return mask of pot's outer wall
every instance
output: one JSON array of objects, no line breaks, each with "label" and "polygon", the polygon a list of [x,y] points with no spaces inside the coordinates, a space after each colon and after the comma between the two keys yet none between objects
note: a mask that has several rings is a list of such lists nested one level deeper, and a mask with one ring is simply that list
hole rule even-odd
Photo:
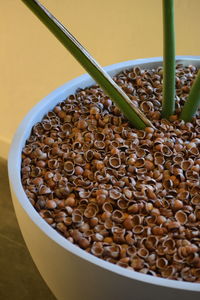
[{"label": "pot's outer wall", "polygon": [[[63,238],[64,242],[60,242],[60,235],[54,230],[42,219],[29,202],[23,190],[21,183],[20,171],[21,165],[21,152],[25,142],[30,134],[31,129],[34,124],[42,119],[43,115],[53,108],[56,104],[75,91],[79,87],[83,88],[94,83],[86,74],[63,86],[56,90],[44,99],[30,111],[19,127],[13,140],[8,161],[9,177],[14,207],[21,230],[27,246],[36,265],[42,276],[58,300],[120,300],[125,298],[127,300],[153,300],[161,298],[164,300],[177,300],[178,296],[182,300],[195,300],[200,299],[200,284],[185,283],[162,279],[162,283],[155,277],[134,272],[130,273],[136,273],[135,279],[128,275],[124,276],[120,273],[126,272],[125,269],[118,267],[119,272],[110,270],[105,267],[104,261],[95,258],[94,256],[90,255],[91,259],[84,259],[79,256],[80,251],[86,255],[84,251],[73,245]],[[106,70],[113,75],[126,68],[131,68],[132,66],[142,64],[141,67],[152,68],[161,65],[161,58],[153,58],[122,63],[107,67]],[[187,64],[192,63],[200,67],[200,57],[187,57]],[[118,270],[114,265],[110,264],[110,268]],[[181,61],[186,57],[180,57]]]}]

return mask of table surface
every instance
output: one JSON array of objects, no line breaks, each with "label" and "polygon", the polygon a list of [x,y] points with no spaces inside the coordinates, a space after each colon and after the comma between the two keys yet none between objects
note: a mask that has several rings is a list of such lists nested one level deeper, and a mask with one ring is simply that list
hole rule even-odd
[{"label": "table surface", "polygon": [[13,208],[9,186],[7,170],[7,164],[5,160],[0,159],[0,271],[0,300],[14,300],[12,299],[20,300],[55,300],[55,298],[43,280],[34,264],[25,244],[19,228]]}]

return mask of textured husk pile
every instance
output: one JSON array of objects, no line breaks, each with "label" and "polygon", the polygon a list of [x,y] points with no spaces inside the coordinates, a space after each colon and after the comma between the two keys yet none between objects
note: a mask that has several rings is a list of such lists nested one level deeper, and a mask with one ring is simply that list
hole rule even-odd
[{"label": "textured husk pile", "polygon": [[150,70],[142,70],[137,67],[120,73],[113,78],[153,123],[156,129],[148,127],[143,131],[134,129],[121,114],[119,110],[98,86],[81,89],[60,103],[39,122],[34,126],[23,150],[21,174],[23,187],[31,203],[46,222],[71,242],[97,257],[126,268],[150,275],[172,279],[196,282],[200,282],[200,119],[199,111],[190,123],[179,120],[179,115],[197,73],[196,67],[178,65],[176,71],[176,111],[169,121],[161,118],[162,84],[162,67]]}]

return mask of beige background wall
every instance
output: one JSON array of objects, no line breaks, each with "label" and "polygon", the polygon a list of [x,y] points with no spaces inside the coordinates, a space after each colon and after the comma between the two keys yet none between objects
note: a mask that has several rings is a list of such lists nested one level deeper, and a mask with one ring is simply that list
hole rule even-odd
[{"label": "beige background wall", "polygon": [[[85,72],[64,48],[28,9],[20,0],[0,0],[0,105],[0,156],[6,157],[10,141],[20,121],[32,106],[54,89],[69,80]],[[99,62],[103,66],[122,61],[139,58],[158,56],[162,56],[162,0],[156,0],[83,0],[40,0],[44,5],[70,30]],[[200,55],[200,0],[175,0],[176,19],[177,55]]]}]

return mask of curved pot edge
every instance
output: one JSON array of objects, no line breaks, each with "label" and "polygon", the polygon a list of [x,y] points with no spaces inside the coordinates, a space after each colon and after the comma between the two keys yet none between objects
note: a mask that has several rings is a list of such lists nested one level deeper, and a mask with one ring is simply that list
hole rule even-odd
[{"label": "curved pot edge", "polygon": [[[62,247],[76,255],[94,264],[125,277],[133,278],[133,279],[165,287],[169,287],[178,289],[196,291],[200,291],[200,284],[196,283],[184,282],[155,277],[124,269],[118,266],[111,264],[88,253],[72,244],[60,235],[45,222],[34,209],[32,205],[29,202],[21,184],[20,172],[21,158],[21,150],[24,145],[25,141],[28,137],[33,124],[35,124],[36,114],[38,120],[42,118],[44,114],[54,107],[56,103],[61,102],[61,94],[64,98],[65,93],[71,85],[71,90],[82,85],[85,87],[94,84],[94,82],[88,74],[84,74],[66,83],[52,92],[32,108],[22,121],[15,134],[11,145],[8,160],[8,167],[9,179],[12,192],[16,195],[21,205],[33,222],[50,238],[56,243],[57,243]],[[156,57],[154,58],[140,59],[128,61],[111,65],[103,68],[112,76],[124,69],[139,65],[144,65],[148,67],[156,64],[158,67],[162,62],[162,57]],[[190,64],[198,61],[198,65],[200,66],[200,56],[177,56],[176,58],[178,63],[183,63],[186,61]],[[72,93],[70,92],[65,95],[65,97]]]}]

